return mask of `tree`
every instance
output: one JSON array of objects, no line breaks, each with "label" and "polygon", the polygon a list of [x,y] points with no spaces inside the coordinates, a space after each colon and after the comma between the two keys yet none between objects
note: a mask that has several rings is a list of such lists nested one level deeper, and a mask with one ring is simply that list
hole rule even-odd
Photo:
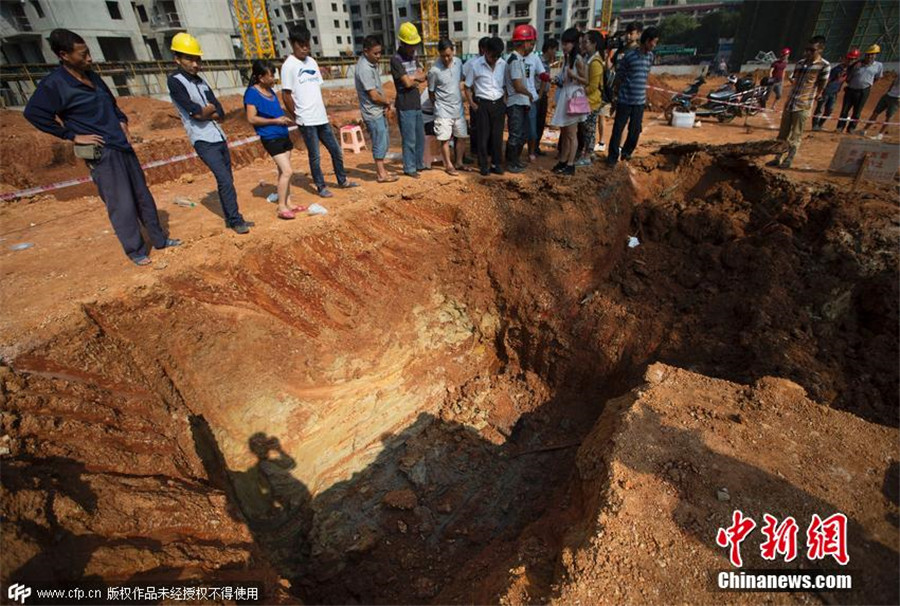
[{"label": "tree", "polygon": [[736,34],[740,16],[738,12],[730,11],[718,11],[706,15],[702,18],[699,27],[692,33],[690,42],[697,47],[699,54],[714,54],[718,48],[718,39],[723,38],[733,38]]},{"label": "tree", "polygon": [[671,44],[685,44],[692,39],[694,31],[698,28],[698,24],[696,20],[688,15],[680,14],[675,14],[661,20],[659,27],[660,33],[660,43],[668,45]]}]

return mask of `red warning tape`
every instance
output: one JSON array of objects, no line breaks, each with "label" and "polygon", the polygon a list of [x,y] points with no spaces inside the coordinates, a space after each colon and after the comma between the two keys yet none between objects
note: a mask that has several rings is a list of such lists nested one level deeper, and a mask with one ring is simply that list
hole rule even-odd
[{"label": "red warning tape", "polygon": [[[2,194],[0,194],[0,202],[25,197],[87,183],[92,181],[91,177],[80,178],[57,182],[49,184]],[[144,170],[187,160],[199,157],[194,151],[190,153],[174,156],[164,159],[149,162],[141,165]],[[259,136],[256,135],[236,140],[228,143],[228,148],[234,148],[249,144],[259,140]],[[297,126],[291,126],[289,130],[297,129]]]}]

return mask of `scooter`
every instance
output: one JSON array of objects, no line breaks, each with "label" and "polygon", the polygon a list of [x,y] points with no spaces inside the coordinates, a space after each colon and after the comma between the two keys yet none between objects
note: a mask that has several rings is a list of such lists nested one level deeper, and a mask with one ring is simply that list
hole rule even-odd
[{"label": "scooter", "polygon": [[762,100],[767,88],[763,86],[756,86],[754,78],[746,77],[739,79],[735,76],[731,76],[726,84],[708,95],[708,101],[697,110],[697,117],[715,117],[719,122],[726,123],[739,116],[754,116],[762,110]]},{"label": "scooter", "polygon": [[705,77],[701,74],[694,82],[681,92],[674,95],[665,110],[665,117],[668,124],[672,124],[674,112],[690,112],[694,110],[695,100],[699,92],[700,87],[706,82]]}]

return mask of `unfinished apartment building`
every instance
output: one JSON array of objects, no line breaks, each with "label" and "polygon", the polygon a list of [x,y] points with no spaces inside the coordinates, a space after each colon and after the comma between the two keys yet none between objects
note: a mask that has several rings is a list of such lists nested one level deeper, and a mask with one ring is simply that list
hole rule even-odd
[{"label": "unfinished apartment building", "polygon": [[350,3],[345,0],[270,0],[267,5],[276,54],[281,57],[288,55],[291,51],[288,35],[289,28],[295,26],[304,26],[311,32],[311,53],[316,57],[335,57],[352,55],[354,51],[354,38],[351,26],[351,16]]},{"label": "unfinished apartment building", "polygon": [[203,47],[205,59],[226,59],[235,57],[234,45],[235,31],[228,5],[222,0],[14,0],[0,2],[0,45],[3,61],[8,64],[25,63],[56,63],[46,39],[52,30],[61,27],[73,30],[83,37],[91,50],[94,61],[143,61],[172,58],[168,50],[172,36],[181,31],[188,31],[198,39]]}]

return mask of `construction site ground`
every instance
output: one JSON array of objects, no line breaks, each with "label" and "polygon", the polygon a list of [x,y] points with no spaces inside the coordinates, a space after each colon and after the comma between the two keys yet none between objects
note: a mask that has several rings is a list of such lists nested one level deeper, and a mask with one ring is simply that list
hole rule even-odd
[{"label": "construction site ground", "polygon": [[[612,170],[599,161],[568,178],[552,175],[553,154],[536,159],[522,175],[451,177],[438,168],[391,184],[377,184],[370,152],[344,154],[350,178],[362,184],[325,200],[313,196],[305,150],[295,135],[293,204],[322,203],[329,214],[281,221],[265,197],[275,191],[275,166],[256,142],[233,151],[241,212],[257,226],[245,237],[224,229],[214,179],[197,159],[146,171],[163,222],[185,245],[153,253],[150,267],[136,268],[124,256],[91,184],[5,203],[0,208],[0,318],[4,538],[2,581],[87,582],[259,581],[270,601],[289,603],[898,603],[900,455],[898,451],[898,185],[861,182],[826,171],[841,136],[829,131],[806,134],[792,170],[767,169],[763,152],[777,133],[778,115],[676,130],[660,116],[667,94],[654,92],[636,157]],[[742,544],[747,569],[832,569],[854,573],[854,588],[846,592],[721,593],[714,586],[714,572],[733,570],[715,537],[737,508],[761,523],[763,513],[799,520],[801,556],[791,563],[762,560],[758,532]],[[65,144],[36,132],[16,112],[0,111],[0,193],[86,175]],[[119,103],[130,117],[142,162],[190,152],[180,123],[169,103],[128,97]],[[810,517],[846,513],[850,565],[805,559],[805,530]],[[336,126],[359,121],[354,90],[331,90],[325,98]],[[241,116],[240,98],[227,98],[225,129],[234,140],[253,133]],[[866,118],[889,83],[878,82],[863,114]],[[688,79],[656,79],[655,85],[680,91]],[[326,180],[333,184],[330,158],[322,149]],[[254,454],[275,437],[281,450]],[[392,152],[400,149],[392,120]]]}]

